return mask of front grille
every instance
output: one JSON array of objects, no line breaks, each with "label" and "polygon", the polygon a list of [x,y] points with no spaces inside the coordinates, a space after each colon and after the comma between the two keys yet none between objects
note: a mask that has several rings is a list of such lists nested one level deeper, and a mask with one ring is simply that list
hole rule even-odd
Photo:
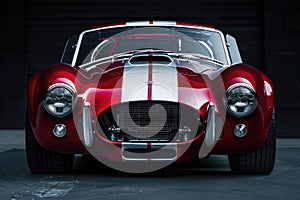
[{"label": "front grille", "polygon": [[[123,104],[120,108],[120,120],[119,124],[121,129],[126,132],[130,134],[140,134],[142,135],[160,132],[161,133],[165,133],[176,132],[178,129],[180,118],[179,120],[180,112],[179,105],[176,103],[165,103],[167,102],[154,103],[151,101],[147,101],[143,102],[132,102],[128,104]],[[166,121],[165,125],[162,121]]]},{"label": "front grille", "polygon": [[[184,126],[194,130],[195,135],[201,126],[200,114],[195,110],[187,106],[181,105],[175,102],[155,101],[135,101],[137,102],[122,103],[106,109],[98,118],[102,131],[110,140],[127,142],[125,141],[145,142],[143,141],[162,142],[170,141],[176,138],[179,131],[181,131]],[[182,116],[189,116],[187,118]]]}]

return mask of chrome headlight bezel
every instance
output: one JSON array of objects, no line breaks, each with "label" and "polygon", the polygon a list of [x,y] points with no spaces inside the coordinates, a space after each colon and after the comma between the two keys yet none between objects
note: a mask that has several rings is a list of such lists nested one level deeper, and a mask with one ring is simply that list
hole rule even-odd
[{"label": "chrome headlight bezel", "polygon": [[[76,92],[75,88],[67,84],[63,83],[56,83],[52,85],[47,89],[43,102],[43,105],[46,111],[51,115],[55,117],[59,117],[60,118],[64,117],[68,115],[73,111],[75,99],[76,97]],[[63,110],[61,113],[57,112],[54,111],[54,102],[53,105],[48,103],[53,97],[50,96],[51,92],[53,96],[54,95],[58,95],[53,92],[55,90],[60,90],[64,92],[64,93],[69,96],[64,98],[66,99],[59,99],[62,100],[57,102],[57,103],[61,103],[60,105]],[[60,102],[62,101],[68,101],[66,102]],[[59,100],[57,99],[56,99],[52,101]],[[64,106],[61,105],[65,104],[64,105]],[[52,109],[51,107],[52,105]]]},{"label": "chrome headlight bezel", "polygon": [[[226,91],[226,103],[227,111],[232,115],[238,118],[243,118],[248,116],[252,114],[255,110],[258,104],[257,96],[256,92],[252,86],[248,84],[244,83],[238,83],[231,85]],[[233,109],[235,106],[230,104],[230,96],[233,95],[232,92],[238,89],[242,90],[240,92],[243,90],[244,90],[245,93],[243,94],[241,92],[240,96],[243,95],[242,97],[244,101],[240,101],[241,107],[245,104],[244,108],[247,107],[248,107],[247,111],[243,112],[238,112],[233,110]],[[250,95],[247,98],[246,94]],[[240,98],[239,96],[240,100],[241,100],[241,96]],[[251,97],[250,99],[248,98]]]}]

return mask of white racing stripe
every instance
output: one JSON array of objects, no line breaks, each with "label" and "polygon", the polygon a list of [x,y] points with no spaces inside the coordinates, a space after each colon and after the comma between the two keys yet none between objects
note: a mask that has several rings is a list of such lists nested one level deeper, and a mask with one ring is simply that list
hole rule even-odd
[{"label": "white racing stripe", "polygon": [[122,93],[121,102],[135,101],[142,100],[147,100],[148,92],[148,84],[147,86],[148,78],[148,64],[142,65],[141,65],[134,67],[130,66],[127,61],[124,67],[122,87]]},{"label": "white racing stripe", "polygon": [[173,62],[167,66],[164,64],[159,64],[154,61],[153,63],[151,62],[145,61],[145,63],[137,65],[131,65],[127,62],[124,67],[123,79],[122,86],[122,96],[121,101],[123,102],[143,100],[160,100],[167,101],[178,102],[178,79],[176,66],[175,62]]},{"label": "white racing stripe", "polygon": [[167,66],[165,66],[158,64],[153,64],[153,68],[152,87],[152,100],[162,100],[167,101],[178,102],[178,79],[176,65],[174,61],[173,63]]},{"label": "white racing stripe", "polygon": [[130,22],[126,22],[126,26],[141,26],[145,25],[143,26],[152,25],[171,25],[169,26],[173,25],[172,26],[176,25],[176,22],[174,21],[134,21]]}]

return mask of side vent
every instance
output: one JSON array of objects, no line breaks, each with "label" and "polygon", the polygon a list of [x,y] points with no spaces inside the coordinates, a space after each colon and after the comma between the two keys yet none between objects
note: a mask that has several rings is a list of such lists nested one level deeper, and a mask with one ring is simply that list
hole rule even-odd
[{"label": "side vent", "polygon": [[142,54],[144,55],[135,55],[130,58],[128,62],[131,65],[137,65],[144,64],[148,62],[155,62],[157,64],[163,64],[168,65],[172,63],[173,61],[171,57],[167,55],[158,55],[156,54],[152,55],[146,54]]}]

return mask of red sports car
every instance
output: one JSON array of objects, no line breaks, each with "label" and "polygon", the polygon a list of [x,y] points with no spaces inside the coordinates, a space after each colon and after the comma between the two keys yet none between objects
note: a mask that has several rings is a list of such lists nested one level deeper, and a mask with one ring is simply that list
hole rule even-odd
[{"label": "red sports car", "polygon": [[267,174],[272,171],[275,163],[276,141],[274,130],[274,91],[272,82],[267,76],[253,67],[243,64],[235,38],[218,30],[211,26],[198,25],[177,22],[149,21],[145,22],[133,22],[90,28],[73,37],[68,40],[60,63],[38,73],[29,81],[28,88],[26,139],[26,149],[28,165],[32,173],[55,173],[64,172],[72,168],[74,154],[90,154],[109,167],[125,172],[140,173],[158,170],[174,162],[182,162],[197,158],[203,158],[210,154],[228,154],[230,167],[233,173],[258,174]]}]

